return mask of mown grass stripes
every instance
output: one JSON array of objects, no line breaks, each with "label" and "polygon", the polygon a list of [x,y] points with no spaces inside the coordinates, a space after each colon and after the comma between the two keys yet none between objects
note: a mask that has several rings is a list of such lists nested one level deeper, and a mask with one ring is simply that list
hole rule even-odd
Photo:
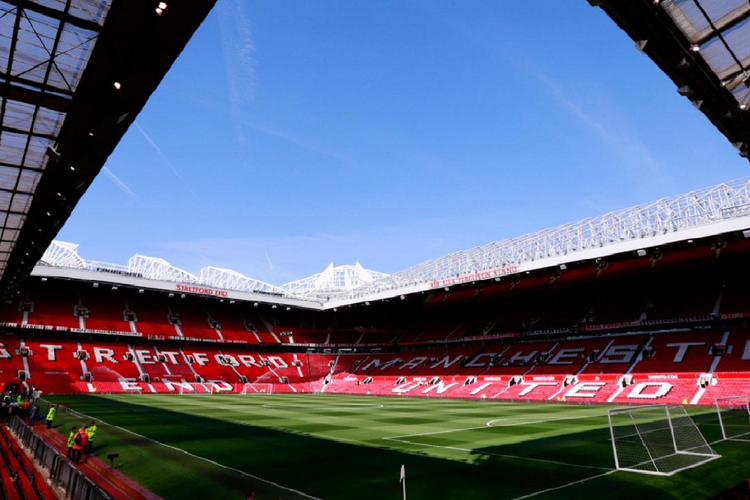
[{"label": "mown grass stripes", "polygon": [[[161,395],[75,396],[53,398],[80,411],[144,437],[324,500],[379,500],[399,496],[398,471],[406,463],[410,498],[509,500],[597,476],[614,467],[604,406],[505,404],[490,402],[327,395]],[[259,500],[297,499],[293,494],[109,426],[101,426],[97,454],[120,453],[121,470],[167,499],[202,498],[241,498],[245,491],[257,491]],[[673,498],[701,500],[748,478],[744,465],[750,456],[750,443],[719,442],[715,447],[724,458],[667,479],[617,472],[534,497],[542,499],[575,498]],[[709,410],[694,410],[694,418],[710,442],[721,438],[715,415]],[[64,415],[58,425],[69,425],[73,419]]]}]

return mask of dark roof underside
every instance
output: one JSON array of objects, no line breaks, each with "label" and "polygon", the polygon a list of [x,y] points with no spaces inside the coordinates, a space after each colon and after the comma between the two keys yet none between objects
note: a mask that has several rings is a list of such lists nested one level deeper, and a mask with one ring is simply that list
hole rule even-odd
[{"label": "dark roof underside", "polygon": [[588,0],[591,4],[602,8],[636,43],[636,48],[649,56],[675,83],[679,93],[689,99],[722,132],[744,157],[750,156],[750,9],[750,0]]},{"label": "dark roof underside", "polygon": [[7,297],[29,272],[60,229],[119,141],[214,4],[215,0],[167,2],[166,9],[159,9],[161,2],[148,0],[0,0],[0,294]]}]

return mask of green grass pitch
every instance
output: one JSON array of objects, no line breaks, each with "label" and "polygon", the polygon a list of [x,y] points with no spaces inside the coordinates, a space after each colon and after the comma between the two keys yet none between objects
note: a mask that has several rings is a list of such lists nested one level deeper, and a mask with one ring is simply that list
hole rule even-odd
[{"label": "green grass pitch", "polygon": [[[378,500],[402,497],[399,470],[405,464],[408,499],[508,500],[525,498],[548,499],[643,499],[648,498],[705,499],[749,478],[750,443],[722,441],[712,445],[722,458],[667,478],[615,471],[605,406],[518,404],[473,401],[321,395],[191,395],[60,396],[49,398],[101,422],[94,453],[104,459],[111,453],[119,453],[118,468],[165,499],[242,499],[245,492],[254,491],[259,500],[321,499],[328,500]],[[721,439],[716,413],[708,409],[691,409],[691,414],[710,443]],[[84,418],[62,412],[54,425],[61,431],[86,422]]]}]

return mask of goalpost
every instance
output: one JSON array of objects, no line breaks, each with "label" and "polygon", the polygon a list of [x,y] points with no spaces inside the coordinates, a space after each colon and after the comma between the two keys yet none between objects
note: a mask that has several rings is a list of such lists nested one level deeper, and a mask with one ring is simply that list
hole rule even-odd
[{"label": "goalpost", "polygon": [[240,394],[246,395],[249,394],[273,394],[273,384],[267,383],[245,383]]},{"label": "goalpost", "polygon": [[720,457],[710,446],[683,406],[670,406],[660,404],[608,410],[608,416],[616,469],[656,475],[669,476],[686,469],[696,467]]},{"label": "goalpost", "polygon": [[732,396],[730,397],[720,397],[715,399],[715,403],[722,434],[724,440],[750,441],[750,407],[747,396]]}]

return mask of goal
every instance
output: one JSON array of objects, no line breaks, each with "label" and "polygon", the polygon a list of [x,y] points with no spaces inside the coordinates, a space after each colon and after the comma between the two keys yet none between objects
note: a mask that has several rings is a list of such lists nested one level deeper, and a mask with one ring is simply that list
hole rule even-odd
[{"label": "goal", "polygon": [[750,407],[747,396],[717,397],[715,402],[723,439],[727,440],[746,441],[750,441]]},{"label": "goal", "polygon": [[273,394],[273,384],[267,383],[246,383],[243,387],[241,394]]},{"label": "goal", "polygon": [[662,404],[608,410],[608,417],[616,467],[619,470],[658,475],[669,476],[686,469],[696,467],[720,457],[710,446],[683,406],[669,406]]}]

